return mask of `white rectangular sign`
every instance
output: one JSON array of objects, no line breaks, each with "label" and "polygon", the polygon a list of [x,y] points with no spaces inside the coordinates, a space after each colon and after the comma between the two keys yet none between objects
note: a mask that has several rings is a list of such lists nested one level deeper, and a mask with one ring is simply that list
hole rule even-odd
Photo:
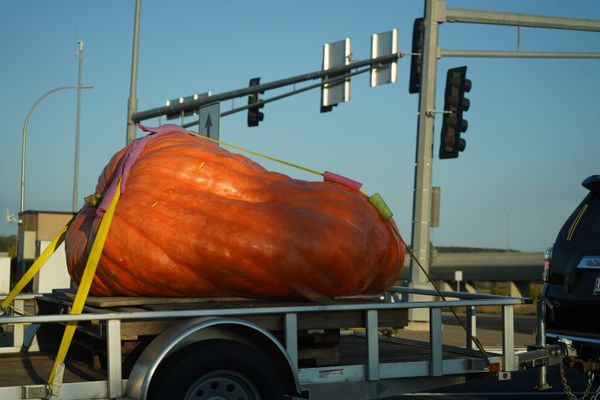
[{"label": "white rectangular sign", "polygon": [[[398,49],[398,32],[396,28],[390,31],[372,35],[371,48],[371,58],[376,58],[397,53]],[[397,62],[395,61],[381,67],[372,67],[370,72],[371,78],[370,82],[371,87],[391,83],[396,83],[397,79]]]},{"label": "white rectangular sign", "polygon": [[[328,70],[337,67],[346,65],[351,62],[351,38],[346,39],[332,43],[325,44],[323,50],[323,70]],[[323,80],[324,84],[322,88],[322,96],[321,107],[327,107],[334,106],[341,102],[346,102],[350,100],[350,77],[336,84],[326,84],[327,80],[340,79],[340,76],[337,77],[328,77]]]},{"label": "white rectangular sign", "polygon": [[199,118],[198,133],[207,137],[214,139],[219,140],[220,112],[220,104],[221,103],[217,102],[203,107],[199,109]]}]

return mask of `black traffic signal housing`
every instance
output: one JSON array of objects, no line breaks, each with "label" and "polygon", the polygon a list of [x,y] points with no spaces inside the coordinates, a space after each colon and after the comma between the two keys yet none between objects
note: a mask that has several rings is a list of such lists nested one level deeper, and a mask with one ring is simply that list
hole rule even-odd
[{"label": "black traffic signal housing", "polygon": [[414,22],[413,27],[412,46],[412,50],[409,83],[409,93],[419,93],[421,88],[422,66],[422,57],[424,45],[424,18],[417,18]]},{"label": "black traffic signal housing", "polygon": [[444,110],[439,152],[439,159],[457,158],[459,153],[465,149],[466,145],[466,141],[461,137],[461,133],[465,132],[468,127],[468,122],[463,117],[463,112],[469,111],[470,101],[463,95],[471,90],[472,82],[466,78],[467,66],[448,69],[446,81]]},{"label": "black traffic signal housing", "polygon": [[[263,121],[265,115],[260,111],[264,106],[264,104],[252,105],[260,101],[260,94],[264,94],[264,91],[259,92],[257,91],[248,95],[248,110],[247,121],[248,127],[258,126],[260,121]],[[260,77],[252,78],[249,82],[249,87],[256,86],[260,84]]]}]

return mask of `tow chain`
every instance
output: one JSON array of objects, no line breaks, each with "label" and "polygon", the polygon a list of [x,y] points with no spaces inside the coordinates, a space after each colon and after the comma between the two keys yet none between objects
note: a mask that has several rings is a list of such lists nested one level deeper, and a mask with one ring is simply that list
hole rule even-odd
[{"label": "tow chain", "polygon": [[[569,400],[585,400],[589,396],[592,391],[592,387],[594,383],[595,377],[594,373],[588,371],[588,380],[586,389],[581,397],[577,397],[573,392],[567,381],[564,371],[563,363],[560,363],[559,366],[560,374],[560,378],[566,395]],[[598,400],[600,393],[600,384],[592,396],[589,400]]]}]

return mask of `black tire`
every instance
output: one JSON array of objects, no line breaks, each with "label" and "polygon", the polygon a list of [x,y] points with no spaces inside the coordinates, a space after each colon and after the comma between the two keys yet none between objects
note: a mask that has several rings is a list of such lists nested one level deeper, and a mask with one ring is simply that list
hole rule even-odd
[{"label": "black tire", "polygon": [[216,397],[231,400],[281,400],[284,396],[282,385],[277,371],[264,354],[240,343],[222,340],[211,340],[181,351],[170,357],[160,366],[152,380],[149,390],[148,400],[201,400]]}]

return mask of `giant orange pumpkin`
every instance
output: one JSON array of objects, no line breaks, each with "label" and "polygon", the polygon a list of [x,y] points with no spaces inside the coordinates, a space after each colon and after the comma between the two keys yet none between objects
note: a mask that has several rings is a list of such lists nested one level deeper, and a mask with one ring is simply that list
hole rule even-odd
[{"label": "giant orange pumpkin", "polygon": [[[132,166],[125,187],[118,203],[91,289],[92,294],[103,296],[134,296],[292,298],[320,296],[330,297],[383,292],[397,280],[404,260],[404,246],[391,220],[384,221],[362,193],[339,183],[300,181],[282,174],[268,171],[246,157],[232,153],[204,139],[181,132],[169,132],[151,138]],[[70,274],[79,283],[101,217],[94,206],[84,205],[70,226],[66,239],[67,262]],[[99,178],[96,194],[105,194],[129,148],[125,148],[113,156]]]}]

